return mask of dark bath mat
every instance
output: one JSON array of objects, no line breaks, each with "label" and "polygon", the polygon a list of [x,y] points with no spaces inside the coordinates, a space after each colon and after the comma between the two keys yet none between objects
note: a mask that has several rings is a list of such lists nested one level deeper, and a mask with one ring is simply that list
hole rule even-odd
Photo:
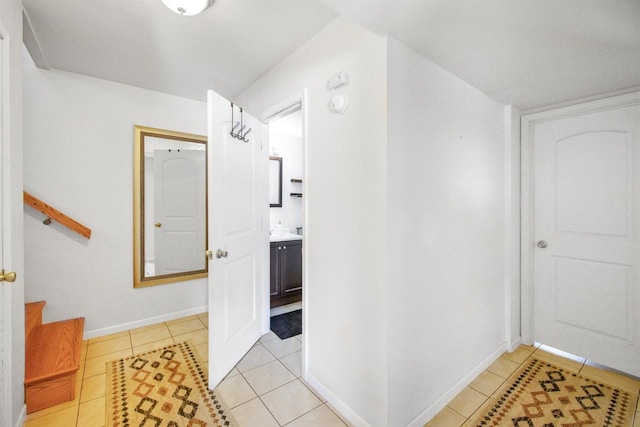
[{"label": "dark bath mat", "polygon": [[286,339],[298,335],[302,333],[302,310],[300,309],[291,312],[271,317],[270,322],[270,329],[281,339]]}]

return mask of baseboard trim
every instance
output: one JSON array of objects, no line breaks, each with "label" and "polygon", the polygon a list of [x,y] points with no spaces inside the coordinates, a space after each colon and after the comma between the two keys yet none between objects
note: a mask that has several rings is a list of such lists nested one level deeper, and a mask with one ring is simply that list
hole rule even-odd
[{"label": "baseboard trim", "polygon": [[97,329],[84,332],[84,339],[88,339],[121,332],[128,330],[151,325],[157,323],[174,320],[179,318],[202,313],[208,311],[208,305],[203,305],[205,306],[196,307],[184,310],[143,319],[132,322],[125,323],[104,328]]},{"label": "baseboard trim", "polygon": [[24,404],[16,422],[15,427],[22,427],[25,421],[26,417],[26,413],[27,407],[26,409],[26,404]]},{"label": "baseboard trim", "polygon": [[509,345],[511,346],[507,346],[507,350],[508,352],[512,352],[519,347],[522,343],[522,337],[518,337]]},{"label": "baseboard trim", "polygon": [[338,415],[354,427],[370,427],[370,425],[355,412],[343,401],[333,393],[319,380],[307,371],[306,374],[305,381],[322,396],[326,399],[329,405],[339,413]]},{"label": "baseboard trim", "polygon": [[273,308],[270,309],[270,317],[276,316],[282,314],[288,313],[289,312],[298,310],[303,308],[302,302],[295,302],[297,303],[293,303]]},{"label": "baseboard trim", "polygon": [[438,413],[447,406],[447,404],[493,363],[507,350],[506,342],[501,345],[470,372],[454,385],[450,390],[446,392],[436,401],[408,423],[406,427],[422,427]]}]

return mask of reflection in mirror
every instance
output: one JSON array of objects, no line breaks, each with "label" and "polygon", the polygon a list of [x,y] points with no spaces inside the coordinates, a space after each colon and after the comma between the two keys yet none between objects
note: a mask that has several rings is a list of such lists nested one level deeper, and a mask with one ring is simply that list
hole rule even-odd
[{"label": "reflection in mirror", "polygon": [[207,137],[198,135],[139,126],[135,126],[134,175],[134,288],[206,277],[208,268],[205,255],[207,243],[206,169]]},{"label": "reflection in mirror", "polygon": [[269,169],[269,195],[270,207],[282,207],[282,157],[270,156]]}]

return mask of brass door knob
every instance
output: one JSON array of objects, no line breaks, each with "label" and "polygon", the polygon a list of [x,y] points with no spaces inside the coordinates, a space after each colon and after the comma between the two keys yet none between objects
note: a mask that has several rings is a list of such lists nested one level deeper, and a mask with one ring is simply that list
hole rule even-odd
[{"label": "brass door knob", "polygon": [[0,282],[6,281],[7,282],[15,282],[17,276],[15,272],[11,272],[5,273],[4,269],[0,271]]},{"label": "brass door knob", "polygon": [[159,228],[163,225],[159,222],[157,222],[153,225],[155,225],[155,227]]}]

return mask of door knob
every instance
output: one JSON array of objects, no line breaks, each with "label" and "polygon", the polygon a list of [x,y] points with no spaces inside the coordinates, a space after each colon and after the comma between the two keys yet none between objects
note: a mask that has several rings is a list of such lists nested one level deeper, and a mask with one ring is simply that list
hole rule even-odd
[{"label": "door knob", "polygon": [[537,245],[538,247],[543,249],[548,247],[547,241],[541,240],[537,242]]},{"label": "door knob", "polygon": [[220,249],[219,248],[216,252],[216,258],[218,258],[219,259],[224,257],[225,259],[228,255],[228,252]]},{"label": "door knob", "polygon": [[155,227],[159,228],[163,225],[159,222],[157,222],[153,225],[155,225]]},{"label": "door knob", "polygon": [[206,258],[208,258],[210,260],[214,259],[213,258],[213,251],[209,250],[206,250],[205,254]]},{"label": "door knob", "polygon": [[0,270],[0,282],[6,281],[7,282],[15,282],[16,278],[16,273],[14,272],[7,272],[6,274],[4,270]]}]

